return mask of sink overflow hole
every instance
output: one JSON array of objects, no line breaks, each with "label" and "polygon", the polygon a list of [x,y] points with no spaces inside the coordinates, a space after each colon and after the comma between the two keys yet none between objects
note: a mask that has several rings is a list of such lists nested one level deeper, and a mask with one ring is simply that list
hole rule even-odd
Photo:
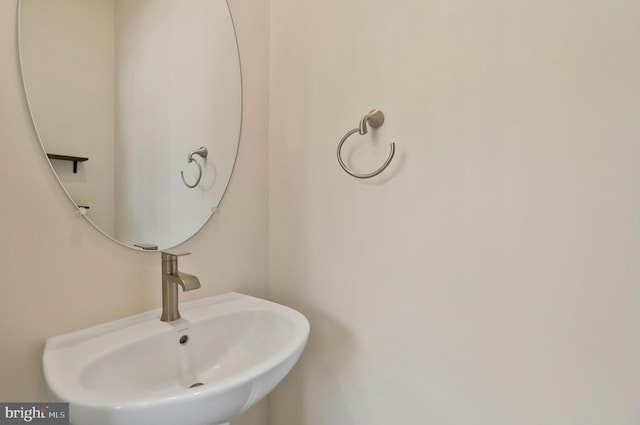
[{"label": "sink overflow hole", "polygon": [[187,335],[182,335],[184,336],[181,336],[179,340],[180,344],[185,344],[187,343],[189,339]]},{"label": "sink overflow hole", "polygon": [[189,388],[193,388],[195,387],[202,386],[205,384],[201,383],[196,383],[192,384]]}]

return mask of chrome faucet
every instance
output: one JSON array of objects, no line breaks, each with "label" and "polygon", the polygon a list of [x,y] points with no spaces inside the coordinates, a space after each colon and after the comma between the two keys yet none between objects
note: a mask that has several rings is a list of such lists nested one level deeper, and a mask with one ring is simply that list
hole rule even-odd
[{"label": "chrome faucet", "polygon": [[196,276],[184,273],[178,271],[178,256],[187,255],[191,253],[174,253],[161,251],[162,271],[162,310],[161,321],[171,322],[181,318],[178,307],[178,284],[182,287],[183,291],[187,291],[197,289],[201,287],[199,280]]}]

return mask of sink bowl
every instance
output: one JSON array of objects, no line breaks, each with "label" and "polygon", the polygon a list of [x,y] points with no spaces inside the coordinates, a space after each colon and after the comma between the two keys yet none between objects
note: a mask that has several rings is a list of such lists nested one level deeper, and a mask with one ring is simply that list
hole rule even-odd
[{"label": "sink bowl", "polygon": [[303,315],[293,309],[268,301],[236,293],[229,293],[180,304],[182,318],[170,323],[160,322],[160,310],[151,311],[83,330],[50,338],[46,344],[43,357],[44,373],[49,392],[54,400],[69,402],[71,425],[217,425],[226,424],[267,395],[291,370],[305,347],[309,332],[309,323]]}]

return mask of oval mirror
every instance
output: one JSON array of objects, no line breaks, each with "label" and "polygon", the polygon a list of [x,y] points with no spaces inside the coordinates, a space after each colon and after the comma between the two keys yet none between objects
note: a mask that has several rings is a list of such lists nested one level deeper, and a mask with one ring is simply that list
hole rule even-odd
[{"label": "oval mirror", "polygon": [[217,209],[229,181],[236,158],[241,126],[242,96],[239,56],[233,24],[226,0],[19,0],[19,48],[25,91],[38,137],[50,164],[68,196],[83,215],[103,233],[126,246],[150,249],[170,248],[190,238],[206,223]]}]

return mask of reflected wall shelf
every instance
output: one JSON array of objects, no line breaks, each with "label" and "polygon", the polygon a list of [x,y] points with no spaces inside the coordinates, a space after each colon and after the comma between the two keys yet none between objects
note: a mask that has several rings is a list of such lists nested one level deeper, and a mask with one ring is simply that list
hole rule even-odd
[{"label": "reflected wall shelf", "polygon": [[77,173],[77,166],[78,162],[84,162],[88,160],[90,158],[84,157],[73,156],[56,154],[47,153],[48,159],[59,160],[72,161],[73,163],[73,174]]}]

